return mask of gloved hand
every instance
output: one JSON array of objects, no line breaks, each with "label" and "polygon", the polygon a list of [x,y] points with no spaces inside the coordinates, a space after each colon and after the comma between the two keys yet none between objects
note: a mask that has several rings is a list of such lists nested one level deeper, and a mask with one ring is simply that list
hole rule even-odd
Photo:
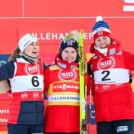
[{"label": "gloved hand", "polygon": [[79,41],[79,37],[80,35],[78,30],[72,30],[74,31],[70,31],[64,39],[65,40],[69,40],[73,38],[74,40],[78,42]]}]

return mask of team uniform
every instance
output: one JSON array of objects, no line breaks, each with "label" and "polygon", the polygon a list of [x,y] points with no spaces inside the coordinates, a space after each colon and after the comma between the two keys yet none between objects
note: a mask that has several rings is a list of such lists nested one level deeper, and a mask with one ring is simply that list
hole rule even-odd
[{"label": "team uniform", "polygon": [[[92,89],[94,101],[96,117],[97,125],[98,128],[102,128],[97,131],[102,131],[99,133],[104,134],[105,132],[105,127],[109,128],[109,130],[112,130],[111,124],[115,124],[116,132],[119,133],[124,132],[123,134],[128,134],[124,131],[131,131],[132,127],[132,123],[134,119],[134,94],[131,87],[130,82],[129,84],[130,78],[130,71],[134,69],[134,55],[130,54],[129,52],[123,51],[120,50],[120,47],[117,41],[113,40],[113,44],[108,45],[108,51],[106,55],[105,55],[101,53],[93,47],[91,47],[91,50],[94,54],[94,56],[90,59],[89,63],[92,69],[93,73],[95,87]],[[109,132],[109,134],[111,133],[113,132]],[[94,45],[93,43],[92,46]],[[125,125],[128,124],[127,126]]]},{"label": "team uniform", "polygon": [[75,133],[75,132],[79,133],[80,129],[79,125],[80,123],[79,118],[80,114],[79,107],[79,74],[78,63],[73,62],[71,63],[66,62],[68,61],[59,60],[61,59],[57,58],[55,60],[55,64],[51,66],[47,69],[46,68],[45,73],[44,75],[46,79],[45,80],[45,91],[47,91],[48,99],[48,104],[46,109],[45,120],[46,118],[45,125],[45,132],[48,133],[59,133],[57,132],[64,133]]},{"label": "team uniform", "polygon": [[11,87],[11,91],[13,99],[13,100],[10,105],[9,109],[8,126],[8,133],[11,134],[19,133],[20,134],[24,134],[29,131],[29,134],[36,133],[40,134],[44,134],[44,107],[43,94],[44,86],[43,81],[44,83],[43,71],[43,67],[41,61],[39,61],[35,63],[30,63],[23,58],[21,57],[7,63],[5,66],[1,67],[0,72],[0,80],[9,79]]}]

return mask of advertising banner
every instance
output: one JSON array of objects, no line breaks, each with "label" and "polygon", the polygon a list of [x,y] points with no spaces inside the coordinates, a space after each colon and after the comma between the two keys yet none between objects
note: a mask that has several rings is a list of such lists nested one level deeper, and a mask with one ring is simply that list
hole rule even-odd
[{"label": "advertising banner", "polygon": [[[84,29],[84,51],[85,55],[89,53],[90,45],[92,42],[92,27],[94,26],[97,16],[102,16],[105,21],[109,24],[111,32],[113,37],[121,42],[121,48],[130,52],[134,54],[134,42],[133,38],[134,34],[134,0],[74,0],[16,0],[12,1],[8,0],[3,0],[5,1],[1,1],[0,8],[0,66],[6,63],[10,54],[12,54],[18,44],[18,41],[23,34],[29,33],[34,34],[38,38],[40,45],[40,58],[47,64],[52,64],[53,60],[58,52],[60,45],[61,41],[69,31],[74,30],[79,30]],[[94,107],[92,104],[91,124],[95,124],[95,114]],[[5,105],[4,108],[0,107],[0,112],[6,112],[6,115],[8,110],[5,111]],[[0,121],[2,121],[1,117],[5,117],[0,113]]]}]

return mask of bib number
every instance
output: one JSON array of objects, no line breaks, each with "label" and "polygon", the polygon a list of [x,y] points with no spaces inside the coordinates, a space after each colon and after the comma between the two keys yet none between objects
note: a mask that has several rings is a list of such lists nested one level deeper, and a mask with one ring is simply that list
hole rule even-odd
[{"label": "bib number", "polygon": [[104,75],[102,79],[102,81],[108,81],[112,79],[108,78],[109,74],[110,76],[110,71],[106,70],[101,72],[103,73],[101,74],[105,74]]},{"label": "bib number", "polygon": [[40,83],[39,84],[38,77],[37,76],[33,76],[31,80],[32,84],[34,87],[38,87]]}]

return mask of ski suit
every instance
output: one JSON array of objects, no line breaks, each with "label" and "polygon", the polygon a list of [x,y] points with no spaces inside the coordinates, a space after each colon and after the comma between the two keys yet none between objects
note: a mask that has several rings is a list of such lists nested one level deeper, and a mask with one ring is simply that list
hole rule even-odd
[{"label": "ski suit", "polygon": [[[108,51],[106,56],[105,56],[97,50],[94,50],[92,45],[91,47],[91,51],[95,54],[89,61],[89,63],[93,72],[94,86],[92,90],[93,94],[95,109],[96,120],[98,125],[98,129],[100,126],[102,131],[100,134],[105,133],[105,128],[102,129],[102,125],[106,127],[111,121],[111,124],[116,124],[117,130],[118,131],[120,132],[129,129],[128,127],[129,126],[131,132],[132,127],[132,123],[134,119],[134,94],[132,91],[131,84],[129,83],[130,79],[130,74],[133,69],[134,71],[134,55],[128,52],[120,50],[120,46],[117,41],[113,40],[113,44],[108,45]],[[127,127],[125,123],[125,126],[120,126],[123,128],[118,128],[119,123],[121,123],[121,121],[123,125],[123,122],[128,124],[128,126]]]},{"label": "ski suit", "polygon": [[66,61],[61,60],[58,58],[56,58],[55,61],[56,64],[55,64],[51,66],[47,69],[45,71],[44,77],[46,78],[45,81],[45,91],[47,91],[48,99],[48,104],[46,110],[45,119],[46,119],[45,123],[46,123],[45,127],[45,131],[46,133],[51,132],[62,132],[66,133],[79,132],[80,130],[80,121],[79,115],[80,117],[79,110],[79,72],[78,63],[69,63]]}]

